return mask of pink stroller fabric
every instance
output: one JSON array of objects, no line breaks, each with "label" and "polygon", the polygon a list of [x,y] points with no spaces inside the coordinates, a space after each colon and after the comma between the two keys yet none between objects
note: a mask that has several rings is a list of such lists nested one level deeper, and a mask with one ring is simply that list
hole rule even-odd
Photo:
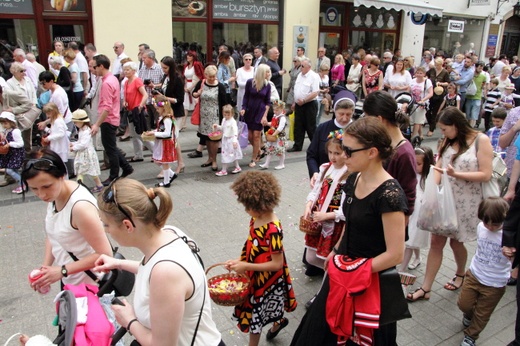
[{"label": "pink stroller fabric", "polygon": [[65,285],[64,289],[72,292],[76,298],[85,297],[87,298],[88,309],[86,323],[82,323],[78,322],[74,331],[74,340],[73,345],[78,346],[109,346],[111,342],[111,338],[114,332],[114,327],[107,318],[107,317],[97,297],[98,287],[94,285],[81,284],[79,285]]}]

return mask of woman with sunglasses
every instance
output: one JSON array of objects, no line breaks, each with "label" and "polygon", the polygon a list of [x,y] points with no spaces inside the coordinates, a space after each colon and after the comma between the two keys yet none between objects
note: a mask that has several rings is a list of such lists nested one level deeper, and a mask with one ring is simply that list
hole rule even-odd
[{"label": "woman with sunglasses", "polygon": [[98,196],[100,216],[106,231],[122,246],[135,247],[144,254],[141,261],[121,260],[103,255],[97,260],[95,270],[106,271],[119,267],[137,274],[133,307],[124,299],[124,306],[113,306],[117,321],[143,346],[151,345],[158,346],[181,345],[222,346],[221,335],[212,319],[211,302],[206,285],[206,278],[204,270],[189,244],[193,242],[181,231],[175,227],[165,225],[172,210],[172,200],[164,188],[147,188],[138,181],[130,179],[117,179]]},{"label": "woman with sunglasses", "polygon": [[251,53],[247,53],[243,55],[244,66],[240,67],[236,72],[236,82],[238,87],[237,98],[237,110],[239,113],[242,108],[242,104],[245,91],[245,87],[248,80],[254,78],[254,69],[252,66],[252,61],[253,57]]},{"label": "woman with sunglasses", "polygon": [[59,156],[49,149],[42,149],[31,154],[32,158],[24,162],[21,176],[24,187],[29,187],[38,198],[48,203],[45,224],[46,239],[44,257],[40,269],[43,276],[31,284],[34,291],[61,280],[61,285],[86,283],[91,284],[97,284],[84,272],[94,267],[94,263],[101,254],[112,256],[111,247],[100,220],[96,215],[98,211],[96,199],[86,187],[70,180],[66,180],[67,172],[65,165]]},{"label": "woman with sunglasses", "polygon": [[[383,163],[390,158],[393,152],[392,141],[383,124],[373,117],[364,117],[347,126],[343,135],[342,147],[346,157],[346,164],[353,173],[348,177],[343,190],[348,197],[343,201],[342,206],[348,232],[344,232],[325,262],[328,272],[321,289],[296,332],[290,346],[334,346],[347,341],[341,330],[352,329],[353,322],[349,316],[338,311],[337,320],[329,315],[339,308],[348,308],[348,300],[335,300],[335,297],[343,296],[348,286],[356,283],[357,289],[365,289],[379,295],[384,300],[391,293],[386,291],[381,292],[371,284],[362,284],[367,276],[393,268],[402,261],[405,241],[405,213],[407,209],[405,195],[398,182],[384,170]],[[376,329],[356,328],[357,343],[348,340],[347,345],[357,344],[365,336],[371,338],[373,345],[396,345],[397,327],[396,322],[391,322]],[[369,313],[380,307],[366,301],[366,305],[356,304],[355,311]],[[354,262],[352,267],[342,273],[339,268],[350,261]],[[398,291],[393,293],[403,295],[399,286]],[[331,322],[336,323],[335,328],[331,328]]]}]

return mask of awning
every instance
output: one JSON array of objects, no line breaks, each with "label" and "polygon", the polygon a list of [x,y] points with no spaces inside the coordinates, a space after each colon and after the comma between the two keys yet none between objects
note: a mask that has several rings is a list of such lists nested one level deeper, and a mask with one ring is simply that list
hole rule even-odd
[{"label": "awning", "polygon": [[427,1],[419,0],[354,0],[354,6],[358,7],[359,6],[371,7],[373,6],[377,8],[392,9],[399,11],[412,12],[419,14],[429,14],[429,15],[442,17],[443,8],[431,5]]}]

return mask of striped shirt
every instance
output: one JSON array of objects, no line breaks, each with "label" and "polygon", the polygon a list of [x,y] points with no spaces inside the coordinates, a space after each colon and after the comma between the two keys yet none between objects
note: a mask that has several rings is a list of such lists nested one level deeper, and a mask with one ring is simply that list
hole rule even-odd
[{"label": "striped shirt", "polygon": [[488,91],[486,100],[485,105],[485,111],[488,112],[492,112],[494,108],[498,107],[498,104],[493,107],[492,105],[496,102],[496,101],[501,99],[501,93],[499,89],[498,88],[494,88],[494,89]]}]

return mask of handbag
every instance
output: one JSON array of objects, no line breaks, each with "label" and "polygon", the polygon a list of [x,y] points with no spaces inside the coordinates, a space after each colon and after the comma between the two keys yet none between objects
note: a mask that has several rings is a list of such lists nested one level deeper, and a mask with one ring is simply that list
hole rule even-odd
[{"label": "handbag", "polygon": [[[200,123],[200,107],[201,101],[199,96],[199,99],[194,108],[192,112],[191,119],[191,124],[194,125],[199,125]],[[205,79],[203,79],[200,87],[202,90],[204,87]]]},{"label": "handbag", "polygon": [[15,115],[16,120],[19,128],[22,131],[32,128],[32,127],[34,123],[41,113],[41,110],[35,106],[32,106],[30,110],[25,113]]},{"label": "handbag", "polygon": [[458,228],[458,220],[456,212],[455,202],[448,174],[444,171],[441,178],[441,184],[437,185],[435,178],[434,169],[431,165],[429,174],[425,182],[425,189],[421,206],[421,211],[417,223],[417,227],[424,230],[441,234],[455,232]]},{"label": "handbag", "polygon": [[[492,174],[490,180],[486,182],[481,182],[482,195],[484,199],[490,197],[499,197],[501,194],[501,188],[499,184],[499,179],[505,176],[507,170],[507,166],[499,153],[493,152],[492,167]],[[478,153],[478,141],[480,134],[475,138],[475,149]]]},{"label": "handbag", "polygon": [[[403,293],[400,276],[395,267],[393,267],[379,272],[380,297],[381,307],[381,311],[379,319],[379,326],[392,323],[400,320],[413,317],[412,316],[408,308],[408,304]],[[345,229],[348,229],[348,225],[350,218],[350,210],[352,199],[359,175],[359,174],[352,174],[347,180],[347,185],[354,180],[354,181],[345,191],[345,198],[344,203],[346,203],[345,217],[346,221]],[[344,233],[348,241],[349,231]]]},{"label": "handbag", "polygon": [[247,147],[249,142],[248,139],[248,128],[247,124],[246,124],[243,116],[242,115],[239,119],[237,127],[238,127],[238,139],[240,147],[243,149]]}]

